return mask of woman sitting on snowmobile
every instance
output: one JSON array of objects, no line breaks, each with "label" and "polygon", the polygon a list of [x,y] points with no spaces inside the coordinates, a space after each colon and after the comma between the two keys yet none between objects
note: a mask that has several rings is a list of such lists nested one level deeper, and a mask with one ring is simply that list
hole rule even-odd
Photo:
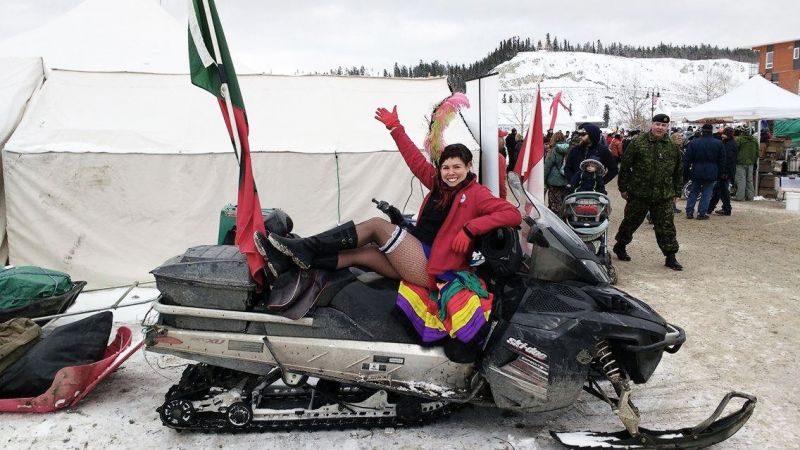
[{"label": "woman sitting on snowmobile", "polygon": [[430,191],[423,200],[416,226],[404,228],[393,218],[394,223],[376,217],[355,225],[352,221],[312,237],[295,239],[280,236],[273,233],[266,237],[259,233],[255,235],[256,246],[266,259],[270,270],[275,275],[287,269],[290,263],[285,256],[302,269],[317,268],[330,270],[358,265],[367,267],[384,276],[394,279],[401,279],[420,286],[435,287],[436,276],[449,271],[469,270],[468,257],[471,252],[474,238],[499,227],[520,225],[521,217],[519,211],[505,200],[495,196],[485,187],[477,183],[475,174],[471,172],[473,155],[464,144],[447,144],[436,161],[436,166],[427,160],[407,135],[399,121],[396,107],[390,112],[384,108],[377,109],[375,118],[390,130],[401,154],[412,172]]}]

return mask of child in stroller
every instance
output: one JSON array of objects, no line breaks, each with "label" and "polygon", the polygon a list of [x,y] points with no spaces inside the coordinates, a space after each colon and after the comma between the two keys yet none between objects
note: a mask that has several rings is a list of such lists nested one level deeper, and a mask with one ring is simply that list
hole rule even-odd
[{"label": "child in stroller", "polygon": [[568,188],[569,195],[564,199],[564,218],[567,223],[586,244],[590,251],[596,255],[600,262],[604,265],[613,285],[617,280],[616,271],[612,264],[607,245],[607,237],[611,207],[603,179],[605,172],[605,167],[598,159],[589,158],[580,163],[580,171],[574,175]]},{"label": "child in stroller", "polygon": [[579,166],[580,170],[574,174],[570,182],[569,187],[571,192],[598,192],[603,194],[607,194],[603,178],[606,171],[604,166],[600,160],[594,157],[590,157],[581,162]]}]

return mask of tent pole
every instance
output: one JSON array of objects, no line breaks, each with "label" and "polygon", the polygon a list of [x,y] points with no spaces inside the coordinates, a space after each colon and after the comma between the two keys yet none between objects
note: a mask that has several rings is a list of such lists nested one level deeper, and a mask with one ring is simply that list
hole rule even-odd
[{"label": "tent pole", "polygon": [[760,148],[761,124],[761,118],[757,119],[756,136],[757,141],[759,144],[759,157],[757,160],[755,171],[755,189],[754,196],[758,196],[759,194],[760,175],[759,171],[760,161],[760,152],[761,146]]}]

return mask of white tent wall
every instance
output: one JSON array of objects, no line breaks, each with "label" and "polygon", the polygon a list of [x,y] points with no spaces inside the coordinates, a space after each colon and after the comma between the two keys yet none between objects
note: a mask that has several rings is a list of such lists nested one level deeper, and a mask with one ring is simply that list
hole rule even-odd
[{"label": "white tent wall", "polygon": [[[107,74],[55,71],[34,98],[6,148],[8,158],[5,170],[8,200],[10,257],[13,264],[34,264],[64,271],[97,287],[113,286],[150,278],[147,271],[190,246],[216,242],[220,208],[236,201],[238,170],[215,98],[190,84],[186,75]],[[409,200],[412,178],[387,130],[373,118],[375,107],[398,105],[399,116],[413,142],[421,144],[427,131],[427,118],[435,105],[450,93],[444,79],[397,79],[330,77],[240,76],[251,132],[252,162],[263,207],[282,207],[293,217],[296,231],[304,236],[349,219],[361,220],[379,214],[370,201],[372,197],[389,201],[413,214],[418,208],[423,195],[417,183]],[[446,132],[446,142],[463,142],[477,154],[478,146],[461,120],[454,121]]]},{"label": "white tent wall", "polygon": [[[25,108],[34,91],[40,86],[44,78],[44,70],[41,58],[0,58],[0,148],[1,150],[21,120]],[[6,206],[2,171],[3,159],[0,154],[0,267],[8,258],[8,243],[6,237]]]}]

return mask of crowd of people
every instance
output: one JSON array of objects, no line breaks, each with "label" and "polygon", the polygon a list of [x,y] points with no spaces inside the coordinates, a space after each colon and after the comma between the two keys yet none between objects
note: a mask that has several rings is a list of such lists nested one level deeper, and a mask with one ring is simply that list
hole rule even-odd
[{"label": "crowd of people", "polygon": [[[603,133],[599,127],[590,123],[583,124],[573,133],[549,130],[544,138],[547,151],[544,161],[544,178],[548,207],[559,216],[564,216],[564,198],[569,194],[589,190],[605,194],[607,184],[618,175],[618,189],[626,203],[613,251],[622,262],[632,260],[625,247],[633,240],[633,235],[646,218],[653,226],[659,247],[665,257],[665,266],[675,270],[683,270],[676,257],[679,248],[674,223],[674,214],[681,213],[676,204],[687,186],[688,192],[685,211],[686,219],[708,220],[711,214],[729,216],[732,212],[731,200],[749,201],[754,199],[753,171],[758,159],[759,143],[748,127],[716,127],[708,123],[700,127],[670,128],[670,118],[665,114],[656,114],[648,131],[616,129]],[[513,128],[501,144],[507,154],[508,170],[512,170],[521,150],[523,136]],[[730,189],[735,186],[733,198]]]}]

